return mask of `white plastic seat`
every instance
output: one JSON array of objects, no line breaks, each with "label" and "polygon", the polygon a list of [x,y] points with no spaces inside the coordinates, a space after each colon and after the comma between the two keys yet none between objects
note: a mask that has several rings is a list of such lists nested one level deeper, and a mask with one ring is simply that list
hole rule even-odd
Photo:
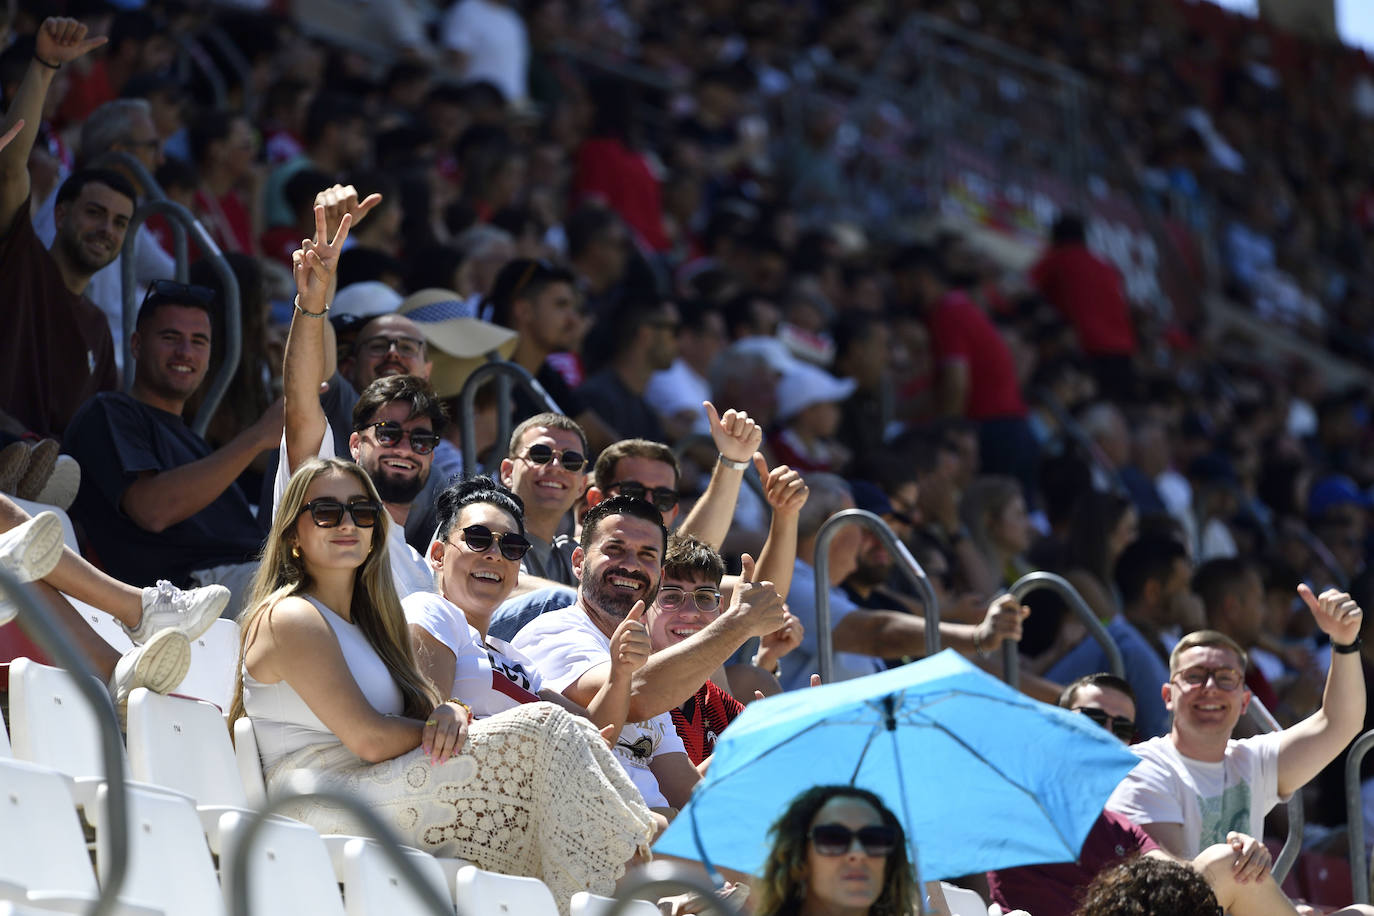
[{"label": "white plastic seat", "polygon": [[257,916],[346,916],[324,840],[307,825],[274,818],[263,821],[251,850],[240,849],[250,816],[236,811],[222,815],[220,829],[223,845],[221,860],[222,887],[227,909],[233,908],[233,869],[240,856],[248,856],[247,911]]},{"label": "white plastic seat", "polygon": [[945,882],[941,882],[941,888],[949,908],[950,916],[988,916],[988,906],[977,892]]},{"label": "white plastic seat", "polygon": [[119,653],[123,654],[134,648],[134,644],[122,627],[119,621],[106,611],[64,594],[68,601],[83,617],[90,626],[99,636]]},{"label": "white plastic seat", "polygon": [[558,916],[558,910],[552,891],[536,878],[503,875],[483,870],[471,865],[460,869],[456,877],[457,896],[465,911],[476,916]]},{"label": "white plastic seat", "polygon": [[[212,860],[192,801],[189,797],[159,789],[131,785],[126,787],[129,855],[121,896],[156,908],[171,916],[224,916],[224,903]],[[97,869],[102,881],[108,871],[113,838],[106,827],[109,787],[103,783],[98,789],[95,807]]]},{"label": "white plastic seat", "polygon": [[256,809],[261,808],[267,804],[266,787],[261,762],[261,757],[250,717],[245,716],[235,721],[233,734],[235,755],[240,779],[249,806]]},{"label": "white plastic seat", "polygon": [[[402,878],[399,871],[380,845],[369,839],[358,837],[349,840],[343,847],[341,878],[343,882],[345,909],[348,916],[431,916],[431,912],[411,886]],[[434,857],[420,850],[405,849],[406,858],[414,864],[426,881],[441,898],[453,902],[452,883],[446,877],[444,869]]]},{"label": "white plastic seat", "polygon": [[[570,901],[570,916],[604,916],[615,902],[613,898],[603,896],[584,891],[573,894]],[[660,910],[655,903],[645,900],[635,900],[621,911],[626,916],[659,916]]]},{"label": "white plastic seat", "polygon": [[4,718],[0,715],[0,758],[12,758],[13,755],[7,728]]},{"label": "white plastic seat", "polygon": [[223,713],[227,713],[231,705],[239,670],[240,632],[237,622],[227,618],[219,618],[198,638],[191,641],[191,662],[187,675],[173,692],[181,696],[205,700],[215,705]]},{"label": "white plastic seat", "polygon": [[[8,899],[44,909],[78,913],[86,912],[99,893],[84,838],[67,782],[60,773],[21,760],[0,760],[0,892]],[[160,910],[131,903],[121,897],[116,911],[129,916],[155,914]]]}]

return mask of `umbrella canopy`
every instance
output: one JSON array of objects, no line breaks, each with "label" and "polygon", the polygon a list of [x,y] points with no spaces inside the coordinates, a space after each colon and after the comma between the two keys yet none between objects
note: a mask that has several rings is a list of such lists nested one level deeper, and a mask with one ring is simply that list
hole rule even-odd
[{"label": "umbrella canopy", "polygon": [[910,837],[920,880],[946,879],[990,869],[1074,860],[1112,790],[1138,761],[1116,738],[1080,715],[1029,699],[949,650],[922,661],[866,677],[787,693],[750,704],[722,735],[706,778],[654,848],[660,852],[758,874],[771,847],[767,831],[797,794],[815,785],[850,784],[876,792],[899,818]]}]

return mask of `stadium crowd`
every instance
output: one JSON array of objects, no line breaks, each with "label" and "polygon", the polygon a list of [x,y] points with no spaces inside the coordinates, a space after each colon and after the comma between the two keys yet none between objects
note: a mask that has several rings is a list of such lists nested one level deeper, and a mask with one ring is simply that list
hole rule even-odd
[{"label": "stadium crowd", "polygon": [[[190,643],[221,613],[243,624],[241,684],[230,716],[254,719],[271,791],[345,787],[407,823],[413,844],[548,882],[564,906],[573,890],[607,891],[692,795],[718,736],[754,698],[816,683],[818,593],[828,592],[837,680],[875,673],[926,654],[926,610],[879,536],[847,525],[816,555],[827,519],[855,507],[882,517],[934,584],[941,642],[1000,675],[1002,642],[1016,640],[1024,692],[1089,716],[1132,745],[1143,762],[1111,799],[1076,870],[971,879],[1007,907],[1070,914],[1093,877],[1136,851],[1191,868],[1234,913],[1294,912],[1270,876],[1264,814],[1297,792],[1306,799],[1311,854],[1344,855],[1344,750],[1368,725],[1374,645],[1364,650],[1374,476],[1367,390],[1330,387],[1316,365],[1269,366],[1197,326],[1161,327],[1088,241],[1084,217],[1061,212],[1034,267],[1011,277],[959,232],[939,227],[917,240],[823,222],[793,192],[827,184],[827,151],[784,135],[777,115],[802,59],[872,65],[905,6],[632,5],[460,0],[429,24],[403,0],[385,4],[396,60],[385,67],[303,31],[285,15],[161,1],[117,10],[23,0],[0,40],[0,290],[0,565],[30,581],[122,705],[136,686],[167,693],[186,674]],[[1369,355],[1369,163],[1357,154],[1374,118],[1374,77],[1366,64],[1185,3],[927,4],[922,9],[1076,69],[1110,91],[1100,137],[1158,207],[1223,243],[1226,292],[1346,355]],[[1037,569],[1064,575],[1122,650],[1125,677],[1103,680],[1109,657],[1054,593],[1011,599],[1006,588]],[[134,213],[160,194],[199,218],[224,260],[192,238],[188,282],[177,281],[173,222]],[[120,657],[62,596],[110,611],[138,645]],[[850,797],[844,849],[814,855],[880,858],[858,822],[887,811]],[[493,378],[462,397],[475,369],[505,359],[533,380],[501,395]],[[328,832],[346,825],[339,812],[310,804],[290,812]],[[1253,697],[1283,728],[1256,736],[1242,717]],[[71,514],[83,551],[64,550],[55,508]],[[234,339],[241,352],[217,404],[211,390]],[[778,831],[816,828],[822,797]],[[797,904],[780,877],[767,896],[780,914]],[[626,65],[611,69],[566,52],[566,42]],[[207,40],[211,28],[231,39],[239,67]],[[121,269],[138,284],[137,312],[126,310]]]}]

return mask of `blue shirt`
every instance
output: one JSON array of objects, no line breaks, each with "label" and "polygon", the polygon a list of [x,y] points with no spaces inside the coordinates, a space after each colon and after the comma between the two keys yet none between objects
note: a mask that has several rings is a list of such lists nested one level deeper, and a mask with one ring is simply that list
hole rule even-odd
[{"label": "blue shirt", "polygon": [[[1104,625],[1121,651],[1125,669],[1125,678],[1135,693],[1137,733],[1143,739],[1166,734],[1170,728],[1170,719],[1161,694],[1161,687],[1169,681],[1169,669],[1146,637],[1120,613]],[[1108,656],[1096,641],[1088,635],[1045,674],[1049,680],[1066,685],[1079,677],[1109,670]]]},{"label": "blue shirt", "polygon": [[[794,573],[787,599],[788,609],[805,627],[805,635],[800,646],[781,659],[780,681],[785,690],[789,690],[808,686],[811,673],[819,673],[816,613],[816,583],[813,566],[797,558],[794,565]],[[886,670],[886,664],[879,657],[835,651],[832,681],[840,681]],[[830,622],[832,631],[850,612],[867,613],[844,594],[841,589],[832,587],[829,591]]]}]

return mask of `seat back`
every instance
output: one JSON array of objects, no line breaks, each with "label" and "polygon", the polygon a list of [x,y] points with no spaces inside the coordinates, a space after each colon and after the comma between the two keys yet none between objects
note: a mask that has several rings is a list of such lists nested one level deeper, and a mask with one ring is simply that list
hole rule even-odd
[{"label": "seat back", "polygon": [[[605,916],[616,901],[612,898],[583,891],[574,894],[570,901],[570,916]],[[647,900],[635,900],[621,911],[626,916],[659,916],[660,911],[657,905]]]},{"label": "seat back", "polygon": [[240,632],[238,623],[232,619],[222,618],[216,620],[206,632],[191,642],[191,664],[187,675],[175,690],[176,694],[208,701],[227,713],[232,702],[239,669]]},{"label": "seat back", "polygon": [[97,894],[97,886],[72,796],[62,775],[42,766],[19,760],[0,760],[0,882],[19,886],[30,891],[53,892],[83,896]]},{"label": "seat back", "polygon": [[14,757],[43,765],[75,778],[104,776],[98,715],[114,716],[113,705],[107,705],[99,711],[92,709],[70,672],[21,658],[11,664],[10,701],[12,750]]},{"label": "seat back", "polygon": [[[158,908],[167,916],[224,916],[224,903],[209,850],[191,798],[143,786],[126,785],[129,852],[128,866],[120,893],[120,898]],[[108,870],[114,838],[106,827],[109,786],[102,784],[96,793],[97,870],[103,881]]]},{"label": "seat back", "polygon": [[236,862],[244,855],[248,858],[247,911],[257,916],[345,916],[329,854],[320,835],[307,825],[271,817],[263,822],[251,849],[241,849],[249,818],[242,812],[229,812],[221,816],[220,828],[223,839],[223,853],[220,859],[223,889],[227,908],[233,908],[232,877]]},{"label": "seat back", "polygon": [[511,876],[485,871],[474,866],[468,866],[459,870],[456,877],[457,897],[465,911],[490,916],[557,916],[559,911],[552,893],[547,886],[535,878]]},{"label": "seat back", "polygon": [[171,789],[189,796],[199,805],[220,805],[247,807],[247,798],[239,775],[236,757],[223,716],[215,706],[207,702],[159,695],[143,687],[131,692],[128,704],[127,745],[132,778]]},{"label": "seat back", "polygon": [[941,887],[948,905],[951,916],[988,916],[988,906],[977,892],[950,884],[946,882],[941,882]]},{"label": "seat back", "polygon": [[[342,874],[346,916],[370,916],[384,913],[390,916],[431,916],[431,912],[381,847],[374,840],[355,838],[346,843],[343,850]],[[405,851],[407,858],[420,872],[423,878],[443,900],[451,902],[452,898],[443,869],[434,857],[422,851],[410,849]]]},{"label": "seat back", "polygon": [[240,779],[249,807],[260,808],[266,805],[267,797],[261,762],[261,757],[250,717],[245,716],[234,722],[234,735],[235,755]]},{"label": "seat back", "polygon": [[13,756],[6,724],[3,716],[0,714],[0,758],[10,758]]}]

